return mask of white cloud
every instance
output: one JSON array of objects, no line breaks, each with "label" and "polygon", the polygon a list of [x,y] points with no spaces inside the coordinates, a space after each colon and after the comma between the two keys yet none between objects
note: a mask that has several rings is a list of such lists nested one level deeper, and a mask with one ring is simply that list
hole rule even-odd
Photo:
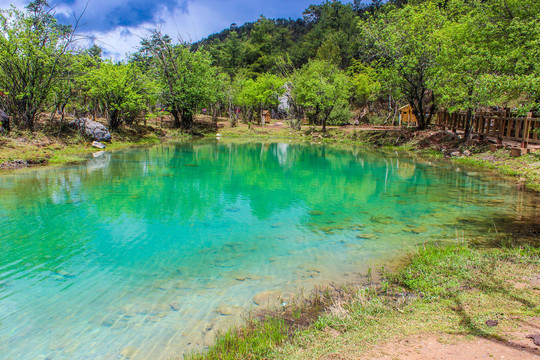
[{"label": "white cloud", "polygon": [[[184,0],[176,0],[177,7],[173,9],[169,6],[161,6],[147,22],[134,26],[118,26],[112,30],[99,31],[94,30],[85,32],[85,26],[80,28],[81,32],[90,37],[95,38],[97,44],[105,49],[107,56],[117,60],[124,59],[126,54],[136,51],[142,37],[148,35],[148,29],[159,27],[161,31],[172,37],[194,42],[230,26],[233,22],[239,25],[249,21],[256,21],[261,13],[270,18],[281,17],[299,18],[302,12],[309,4],[315,2],[308,0],[268,0],[264,1],[244,0],[188,0],[187,5]],[[94,27],[88,22],[97,21],[95,16],[110,17],[112,12],[117,11],[119,3],[125,8],[125,3],[113,0],[91,0],[88,4],[88,9],[81,23],[86,23],[88,28]],[[60,14],[71,17],[74,9],[81,9],[86,4],[86,0],[75,0],[72,5],[59,5],[55,10]],[[5,8],[11,3],[15,3],[19,7],[23,7],[28,1],[17,0],[11,1],[0,0],[0,7]],[[175,2],[173,0],[156,0],[156,5]],[[121,15],[115,22],[122,23]],[[146,1],[140,0],[139,4]]]}]

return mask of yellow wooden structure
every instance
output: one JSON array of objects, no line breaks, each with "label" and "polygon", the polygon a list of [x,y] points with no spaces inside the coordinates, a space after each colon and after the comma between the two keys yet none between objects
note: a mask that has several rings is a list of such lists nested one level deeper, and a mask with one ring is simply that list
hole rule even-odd
[{"label": "yellow wooden structure", "polygon": [[417,126],[417,119],[415,115],[413,114],[411,105],[409,104],[408,104],[398,109],[400,112],[400,125],[415,126]]},{"label": "yellow wooden structure", "polygon": [[262,112],[261,123],[263,124],[267,123],[266,124],[270,123],[271,117],[271,112],[268,110],[263,110]]}]

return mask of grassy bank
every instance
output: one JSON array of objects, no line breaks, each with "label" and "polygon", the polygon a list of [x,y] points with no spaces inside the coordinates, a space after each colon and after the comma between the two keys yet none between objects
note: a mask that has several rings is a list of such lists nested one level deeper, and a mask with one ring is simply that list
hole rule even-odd
[{"label": "grassy bank", "polygon": [[[35,132],[21,131],[14,131],[8,136],[0,136],[0,171],[9,171],[21,167],[41,165],[64,165],[84,161],[86,155],[100,150],[91,146],[92,140],[83,136],[79,132],[68,128],[59,133],[56,129],[50,129],[45,128]],[[128,126],[112,134],[112,142],[105,143],[107,151],[122,149],[134,146],[149,145],[171,140],[187,138],[178,131],[167,127],[147,126]]]},{"label": "grassy bank", "polygon": [[[294,131],[281,122],[275,122],[264,127],[240,124],[232,129],[226,119],[220,119],[217,130],[211,123],[210,118],[201,116],[195,124],[195,133],[212,138],[219,134],[221,138],[260,140],[287,140],[323,144],[360,145],[387,149],[425,158],[448,159],[458,164],[492,170],[504,175],[515,177],[522,186],[540,192],[540,153],[527,155],[517,158],[510,157],[509,151],[503,149],[493,153],[488,151],[489,145],[488,141],[475,141],[465,145],[455,134],[435,130],[420,132],[409,129],[399,129],[360,127],[329,127],[325,134],[318,126],[303,126],[301,131]],[[42,126],[38,132],[15,132],[8,136],[0,136],[0,171],[21,167],[40,165],[60,165],[82,161],[86,154],[99,151],[91,146],[91,141],[72,129],[65,129],[61,132]],[[107,150],[115,150],[138,145],[144,145],[190,138],[173,127],[170,118],[163,122],[151,121],[148,126],[125,126],[118,132],[113,133],[113,141],[107,145]],[[451,155],[459,151],[458,157]]]},{"label": "grassy bank", "polygon": [[503,343],[513,341],[510,334],[523,322],[540,315],[540,248],[532,246],[510,246],[488,247],[459,244],[442,247],[432,246],[421,249],[411,256],[406,266],[400,271],[384,274],[383,281],[350,288],[332,287],[318,290],[308,299],[299,300],[294,304],[275,310],[253,314],[243,326],[219,335],[214,346],[204,353],[187,356],[192,360],[233,359],[338,359],[360,358],[376,346],[397,341],[413,334],[433,333],[443,338],[458,334],[470,337],[496,340]]},{"label": "grassy bank", "polygon": [[[264,127],[255,126],[250,129],[246,125],[233,128],[226,126],[218,130],[221,136],[225,138],[241,138],[264,139],[272,138],[302,141],[319,144],[333,143],[370,146],[408,154],[415,157],[442,159],[446,159],[460,165],[492,170],[502,175],[513,177],[519,182],[522,187],[540,192],[540,152],[529,154],[519,157],[511,157],[509,149],[501,149],[493,153],[489,151],[489,142],[485,140],[474,140],[466,145],[456,134],[446,131],[433,130],[425,131],[416,131],[412,129],[393,129],[362,127],[329,127],[327,132],[323,133],[319,127],[304,126],[302,131],[294,131],[284,126],[274,127],[270,126]],[[215,135],[211,133],[207,135]]]}]

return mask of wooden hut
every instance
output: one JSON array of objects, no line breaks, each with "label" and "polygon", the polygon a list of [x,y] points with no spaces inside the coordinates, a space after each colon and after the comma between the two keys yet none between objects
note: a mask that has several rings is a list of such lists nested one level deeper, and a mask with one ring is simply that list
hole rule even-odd
[{"label": "wooden hut", "polygon": [[268,110],[264,110],[262,111],[261,124],[270,123],[271,117],[271,112]]},{"label": "wooden hut", "polygon": [[410,104],[408,104],[398,109],[400,112],[400,116],[399,120],[400,126],[405,124],[408,126],[417,126],[417,120],[416,116],[413,113],[412,108]]}]

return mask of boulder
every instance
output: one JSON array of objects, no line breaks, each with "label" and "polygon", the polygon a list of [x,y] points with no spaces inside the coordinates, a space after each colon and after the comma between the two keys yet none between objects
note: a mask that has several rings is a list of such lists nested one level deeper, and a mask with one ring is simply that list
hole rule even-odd
[{"label": "boulder", "polygon": [[72,126],[82,131],[86,135],[92,138],[93,140],[101,142],[104,141],[111,141],[111,135],[107,128],[102,124],[98,122],[91,120],[87,118],[80,118],[82,119],[77,119],[70,122],[70,126]]},{"label": "boulder", "polygon": [[10,124],[9,117],[5,112],[0,109],[0,130],[2,130],[2,129],[7,132],[10,132]]}]

